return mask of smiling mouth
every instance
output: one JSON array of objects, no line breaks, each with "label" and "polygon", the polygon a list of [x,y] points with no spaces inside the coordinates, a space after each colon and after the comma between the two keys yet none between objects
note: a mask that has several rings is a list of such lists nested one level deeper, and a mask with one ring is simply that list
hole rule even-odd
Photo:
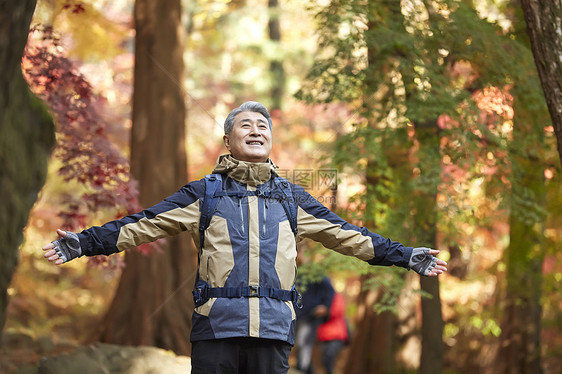
[{"label": "smiling mouth", "polygon": [[248,141],[250,142],[246,142],[246,144],[251,145],[260,145],[258,146],[264,145],[261,142],[257,141]]}]

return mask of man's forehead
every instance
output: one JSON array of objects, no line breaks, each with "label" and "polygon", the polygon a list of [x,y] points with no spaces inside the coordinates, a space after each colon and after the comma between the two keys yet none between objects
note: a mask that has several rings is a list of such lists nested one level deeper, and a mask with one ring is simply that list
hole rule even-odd
[{"label": "man's forehead", "polygon": [[265,116],[258,112],[247,111],[239,113],[235,118],[235,121],[239,122],[251,120],[254,120],[267,123],[268,122]]}]

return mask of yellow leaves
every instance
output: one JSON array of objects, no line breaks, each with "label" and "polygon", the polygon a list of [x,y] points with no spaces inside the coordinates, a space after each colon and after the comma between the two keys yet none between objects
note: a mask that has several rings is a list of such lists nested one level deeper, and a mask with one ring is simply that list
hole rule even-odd
[{"label": "yellow leaves", "polygon": [[[61,36],[70,56],[76,57],[82,60],[97,60],[110,59],[123,52],[123,39],[129,37],[129,28],[126,24],[127,20],[117,20],[109,18],[108,14],[111,14],[111,9],[103,2],[92,0],[77,1],[73,0],[39,0],[32,24],[40,23],[52,26]],[[127,6],[123,2],[121,6]],[[124,11],[120,11],[121,16]]]},{"label": "yellow leaves", "polygon": [[199,7],[194,12],[192,20],[197,28],[201,28],[204,25],[211,25],[213,24],[228,11],[230,0],[215,0],[211,1],[207,0],[199,0],[195,6]]},{"label": "yellow leaves", "polygon": [[335,140],[336,136],[335,132],[334,131],[326,130],[319,130],[321,131],[317,131],[312,134],[314,142],[320,144],[330,142]]},{"label": "yellow leaves", "polygon": [[74,46],[70,49],[69,54],[80,58],[84,60],[91,59],[99,60],[104,59],[111,58],[123,51],[116,42],[116,39],[120,38],[118,28],[114,25],[107,23],[105,28],[102,18],[97,19],[88,19],[90,25],[85,27],[77,22],[69,22],[69,30],[73,33],[75,40]]}]

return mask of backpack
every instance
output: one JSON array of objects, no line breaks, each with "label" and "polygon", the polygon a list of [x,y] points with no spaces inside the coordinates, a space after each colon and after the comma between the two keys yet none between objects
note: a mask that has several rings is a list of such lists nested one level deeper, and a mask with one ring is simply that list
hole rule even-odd
[{"label": "backpack", "polygon": [[286,179],[278,176],[274,176],[275,191],[267,193],[258,189],[254,191],[234,191],[236,192],[223,191],[222,186],[222,174],[210,174],[205,177],[205,195],[200,207],[201,214],[199,226],[200,242],[200,250],[203,250],[204,238],[204,234],[209,225],[217,204],[220,197],[225,196],[236,196],[240,198],[247,196],[270,197],[280,200],[287,216],[293,233],[296,236],[298,232],[297,225],[297,213],[298,209],[289,183]]},{"label": "backpack", "polygon": [[[202,252],[204,245],[204,239],[205,231],[209,225],[219,199],[223,196],[236,196],[240,198],[248,196],[254,196],[277,199],[281,202],[288,218],[293,234],[297,236],[297,216],[298,208],[295,200],[293,196],[290,184],[287,180],[278,176],[274,176],[274,183],[275,187],[274,191],[265,191],[258,189],[251,191],[224,191],[222,187],[222,174],[210,174],[205,177],[205,196],[201,202],[200,209],[201,213],[199,226],[200,244],[200,249]],[[291,290],[284,290],[273,288],[266,288],[257,286],[237,287],[226,287],[212,288],[205,282],[199,278],[199,271],[197,271],[195,286],[193,293],[195,306],[197,307],[204,304],[210,297],[268,297],[286,301],[292,301],[298,308],[302,308],[301,296],[294,286]]]}]

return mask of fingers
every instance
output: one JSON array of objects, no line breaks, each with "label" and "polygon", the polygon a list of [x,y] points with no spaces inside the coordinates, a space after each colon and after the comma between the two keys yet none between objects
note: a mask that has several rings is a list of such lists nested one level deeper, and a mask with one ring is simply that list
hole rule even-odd
[{"label": "fingers", "polygon": [[437,259],[436,262],[437,265],[446,266],[447,264],[448,263],[443,260],[439,259]]},{"label": "fingers", "polygon": [[[53,244],[52,242],[42,247],[42,250],[47,251],[44,253],[44,257],[50,262],[54,263],[55,265],[59,265],[63,263],[64,262],[62,258],[60,258],[60,257],[54,249],[55,247],[54,242]],[[67,235],[65,231],[58,229],[57,228],[57,233],[59,237],[63,238]]]},{"label": "fingers", "polygon": [[[435,258],[435,264],[436,264],[430,273],[433,277],[447,271],[446,264],[447,266],[447,262],[443,260],[436,257]],[[430,254],[434,256],[436,255],[441,251],[432,249],[431,251],[430,249]]]},{"label": "fingers", "polygon": [[440,270],[435,268],[436,269],[433,269],[429,272],[427,276],[437,276],[443,273],[444,272]]},{"label": "fingers", "polygon": [[437,276],[447,271],[447,268],[444,266],[440,265],[436,265],[427,275],[428,276]]},{"label": "fingers", "polygon": [[60,258],[58,254],[55,254],[49,257],[46,256],[48,261],[53,263],[56,265],[60,265],[64,262],[62,258]]},{"label": "fingers", "polygon": [[437,260],[435,262],[436,264],[433,270],[436,272],[438,272],[437,275],[447,271],[447,266],[446,268],[447,262],[438,258],[434,258]]},{"label": "fingers", "polygon": [[445,266],[441,266],[437,265],[433,270],[440,271],[438,272],[442,273],[447,271],[447,268]]},{"label": "fingers", "polygon": [[59,265],[63,263],[63,259],[61,259],[54,249],[51,249],[46,252],[45,251],[44,257],[50,262],[54,262],[54,264]]},{"label": "fingers", "polygon": [[49,250],[44,254],[45,259],[46,258],[48,258],[54,255],[55,253],[56,255],[56,251],[53,249]]},{"label": "fingers", "polygon": [[[446,264],[448,263],[443,260],[438,258],[436,258],[436,264],[444,266],[448,265]],[[438,250],[430,250],[429,254],[433,255],[434,256],[441,252]]]},{"label": "fingers", "polygon": [[62,258],[60,258],[58,254],[55,253],[51,255],[50,256],[48,251],[44,256],[49,262],[53,262],[55,265],[59,265],[63,263],[64,262]]}]

